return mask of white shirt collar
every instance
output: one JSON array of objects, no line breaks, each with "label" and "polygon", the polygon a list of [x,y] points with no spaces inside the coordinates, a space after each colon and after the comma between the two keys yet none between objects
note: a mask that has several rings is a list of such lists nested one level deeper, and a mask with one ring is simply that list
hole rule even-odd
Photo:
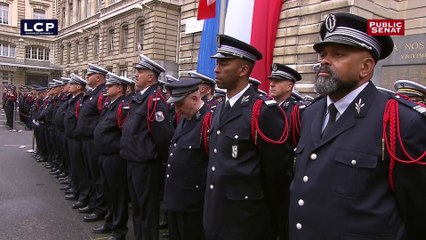
[{"label": "white shirt collar", "polygon": [[[344,113],[347,108],[359,94],[368,84],[370,82],[367,82],[361,85],[339,100],[335,102],[334,101],[335,106],[338,111],[337,115],[336,116],[336,120]],[[328,95],[327,98],[327,108],[328,110],[328,106],[333,103],[333,102]],[[328,116],[328,111],[327,114]]]},{"label": "white shirt collar", "polygon": [[250,84],[246,84],[248,85],[241,91],[235,95],[231,98],[229,99],[227,94],[226,96],[226,101],[229,101],[230,106],[232,107],[236,102],[247,90],[250,86]]},{"label": "white shirt collar", "polygon": [[140,94],[143,95],[149,87],[150,86],[147,87],[140,91]]}]

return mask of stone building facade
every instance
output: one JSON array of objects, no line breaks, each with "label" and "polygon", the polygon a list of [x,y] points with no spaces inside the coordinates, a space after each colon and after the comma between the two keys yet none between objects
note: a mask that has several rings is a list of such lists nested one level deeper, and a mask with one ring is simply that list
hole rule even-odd
[{"label": "stone building facade", "polygon": [[[302,92],[313,93],[313,84],[314,78],[313,65],[318,62],[318,55],[313,49],[313,44],[319,40],[319,34],[320,24],[327,14],[334,12],[348,12],[359,15],[368,19],[379,19],[384,18],[405,19],[405,37],[393,37],[397,47],[391,57],[385,61],[381,62],[373,80],[376,84],[393,89],[393,82],[398,79],[410,79],[426,85],[426,1],[420,0],[293,0],[283,1],[274,52],[274,62],[287,64],[299,71],[302,76],[302,81],[296,84],[296,89]],[[179,70],[183,72],[196,67],[199,44],[201,37],[201,33],[185,34],[185,20],[195,17],[197,13],[198,0],[184,0],[181,7],[182,21],[179,63]]]},{"label": "stone building facade", "polygon": [[[134,73],[133,67],[137,60],[138,55],[142,53],[164,65],[170,74],[176,77],[183,75],[189,70],[196,69],[201,32],[186,33],[188,26],[194,23],[199,0],[50,0],[0,0],[0,83],[29,84],[45,84],[53,78],[67,76],[72,72],[84,76],[88,63],[95,63],[115,73],[131,77]],[[313,50],[312,45],[318,41],[320,24],[327,14],[333,12],[350,12],[368,18],[386,18],[405,19],[405,37],[394,37],[396,45],[395,50],[390,58],[380,63],[373,81],[379,85],[390,88],[393,81],[404,78],[411,79],[426,84],[426,0],[283,0],[274,52],[274,61],[292,66],[302,74],[303,80],[295,86],[301,92],[313,93],[314,75],[312,68],[318,60],[318,56]],[[29,37],[20,35],[20,20],[31,18],[56,18],[59,22],[59,35],[54,37]]]}]

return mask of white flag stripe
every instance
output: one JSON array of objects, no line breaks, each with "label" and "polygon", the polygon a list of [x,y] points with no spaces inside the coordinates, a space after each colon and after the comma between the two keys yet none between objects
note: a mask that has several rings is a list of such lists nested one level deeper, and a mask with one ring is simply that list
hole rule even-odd
[{"label": "white flag stripe", "polygon": [[249,44],[250,44],[251,39],[252,25],[254,4],[254,0],[229,0],[227,10],[225,21],[225,27],[224,32],[225,34],[236,38]]}]

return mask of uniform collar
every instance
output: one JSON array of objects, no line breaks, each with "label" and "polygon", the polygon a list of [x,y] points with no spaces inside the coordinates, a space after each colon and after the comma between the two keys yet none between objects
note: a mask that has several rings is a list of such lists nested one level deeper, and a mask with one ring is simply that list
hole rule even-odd
[{"label": "uniform collar", "polygon": [[[365,82],[365,83],[358,87],[342,98],[335,102],[333,102],[329,96],[327,96],[327,110],[329,105],[333,103],[338,111],[337,115],[336,116],[336,120],[343,114],[348,107],[365,87],[368,85],[369,81]],[[328,110],[327,111],[327,115],[328,114]]]},{"label": "uniform collar", "polygon": [[227,95],[226,96],[226,101],[229,101],[230,106],[232,107],[235,103],[247,90],[250,86],[250,84],[246,84],[248,85],[241,91],[231,98],[229,99]]}]

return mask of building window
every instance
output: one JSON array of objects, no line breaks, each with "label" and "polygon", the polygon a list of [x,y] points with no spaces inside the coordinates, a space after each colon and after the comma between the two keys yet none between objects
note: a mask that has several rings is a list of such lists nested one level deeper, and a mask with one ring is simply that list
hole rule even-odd
[{"label": "building window", "polygon": [[65,16],[66,12],[65,11],[65,7],[63,7],[62,10],[61,26],[61,28],[63,28],[65,27]]},{"label": "building window", "polygon": [[112,55],[113,54],[112,52],[114,48],[114,29],[110,29],[108,32],[108,36],[107,49],[107,53],[108,55]]},{"label": "building window", "polygon": [[79,52],[80,54],[80,48],[79,50],[80,46],[79,41],[76,41],[75,46],[75,56],[74,54],[75,58],[74,57],[76,63],[77,61],[78,63]]},{"label": "building window", "polygon": [[78,0],[77,3],[77,21],[80,21],[81,19],[82,7],[81,0]]},{"label": "building window", "polygon": [[88,58],[88,52],[89,40],[87,37],[84,41],[83,50],[83,60],[87,60]]},{"label": "building window", "polygon": [[86,0],[86,17],[90,17],[91,15],[91,0]]},{"label": "building window", "polygon": [[29,59],[35,60],[48,61],[49,59],[49,55],[50,51],[48,48],[33,46],[29,46],[27,47],[26,48],[26,58]]},{"label": "building window", "polygon": [[70,64],[71,52],[71,43],[69,43],[67,49],[67,63]]},{"label": "building window", "polygon": [[120,68],[120,76],[122,76],[127,77],[128,73],[127,72],[127,67],[124,67]]},{"label": "building window", "polygon": [[72,25],[73,21],[73,6],[72,2],[70,3],[69,4],[69,25]]},{"label": "building window", "polygon": [[33,16],[34,19],[44,19],[46,18],[45,13],[45,11],[41,9],[34,9]]},{"label": "building window", "polygon": [[113,67],[106,67],[106,70],[109,72],[113,73]]},{"label": "building window", "polygon": [[141,20],[136,23],[135,32],[135,42],[136,44],[135,49],[138,51],[142,51],[143,49],[144,30],[144,22],[145,21]]},{"label": "building window", "polygon": [[6,24],[10,23],[8,21],[9,5],[5,3],[0,3],[0,24]]},{"label": "building window", "polygon": [[0,56],[7,57],[15,57],[15,46],[9,43],[5,42],[1,43],[0,41]]},{"label": "building window", "polygon": [[96,13],[100,11],[100,1],[102,0],[93,0],[96,1],[95,4],[95,11]]},{"label": "building window", "polygon": [[0,81],[3,85],[8,84],[9,84],[13,83],[14,75],[14,73],[12,72],[4,71],[0,71]]},{"label": "building window", "polygon": [[95,35],[94,39],[93,52],[94,59],[98,59],[99,58],[100,48],[100,42],[99,35]]},{"label": "building window", "polygon": [[126,53],[128,42],[128,25],[126,24],[121,27],[120,40],[120,53]]},{"label": "building window", "polygon": [[62,65],[64,61],[64,47],[65,46],[61,45],[60,50],[60,64]]}]

